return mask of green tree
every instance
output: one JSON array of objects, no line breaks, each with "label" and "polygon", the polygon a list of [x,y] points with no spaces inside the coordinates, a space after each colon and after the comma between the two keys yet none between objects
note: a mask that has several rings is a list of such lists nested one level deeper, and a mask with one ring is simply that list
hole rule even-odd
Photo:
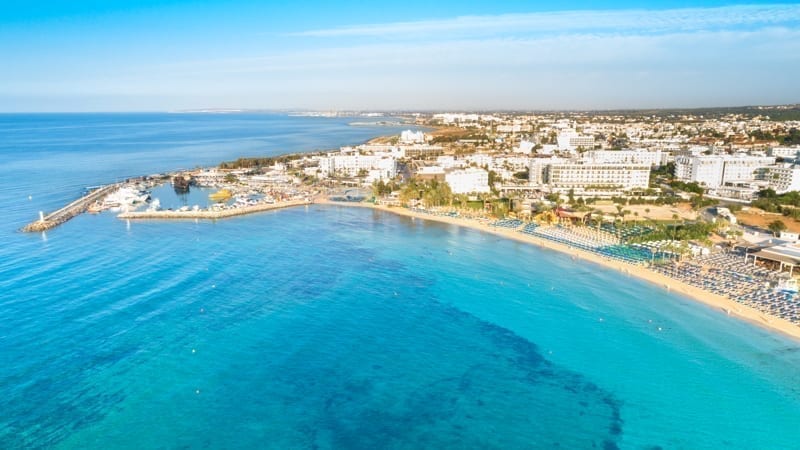
[{"label": "green tree", "polygon": [[546,199],[557,204],[560,202],[560,196],[557,192],[553,192],[551,193],[546,195],[545,198]]},{"label": "green tree", "polygon": [[779,220],[774,220],[768,224],[768,229],[773,232],[774,236],[778,236],[779,233],[786,230],[787,228],[786,224],[783,221]]}]

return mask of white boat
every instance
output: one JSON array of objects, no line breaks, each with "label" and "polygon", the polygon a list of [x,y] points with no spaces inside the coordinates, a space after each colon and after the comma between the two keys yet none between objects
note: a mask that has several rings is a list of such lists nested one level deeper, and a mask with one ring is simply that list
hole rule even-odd
[{"label": "white boat", "polygon": [[161,208],[160,204],[160,200],[157,198],[152,200],[148,208],[147,209],[148,212],[152,212],[160,210]]},{"label": "white boat", "polygon": [[144,203],[149,199],[149,195],[147,192],[128,187],[123,187],[106,196],[103,202],[103,207],[114,209],[130,209],[130,208]]}]

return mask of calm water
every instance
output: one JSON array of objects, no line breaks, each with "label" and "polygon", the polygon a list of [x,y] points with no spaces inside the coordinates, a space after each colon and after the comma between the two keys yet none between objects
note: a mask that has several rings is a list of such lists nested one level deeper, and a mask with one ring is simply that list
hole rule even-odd
[{"label": "calm water", "polygon": [[394,129],[347,126],[347,120],[257,115],[81,115],[77,116],[0,116],[0,192],[4,209],[0,235],[0,448],[467,448],[794,449],[800,441],[800,347],[795,343],[613,271],[479,232],[362,209],[312,206],[214,222],[123,222],[108,214],[82,216],[45,235],[14,232],[40,209],[50,210],[78,194],[83,186],[131,175],[209,164],[243,154],[256,155],[353,144]]}]

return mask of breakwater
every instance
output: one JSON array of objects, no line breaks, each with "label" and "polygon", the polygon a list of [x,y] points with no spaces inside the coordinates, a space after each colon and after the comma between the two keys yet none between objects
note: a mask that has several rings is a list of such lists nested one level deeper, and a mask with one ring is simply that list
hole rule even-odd
[{"label": "breakwater", "polygon": [[115,184],[105,185],[93,190],[86,195],[74,201],[60,209],[46,215],[40,212],[40,219],[30,223],[21,229],[24,232],[38,232],[47,230],[58,226],[76,216],[86,211],[90,205],[120,188],[120,182]]},{"label": "breakwater", "polygon": [[282,202],[261,204],[220,210],[199,210],[177,211],[164,210],[154,211],[133,211],[120,213],[117,217],[121,219],[219,219],[248,214],[282,208],[312,204],[311,200],[304,199],[302,200],[294,200]]}]

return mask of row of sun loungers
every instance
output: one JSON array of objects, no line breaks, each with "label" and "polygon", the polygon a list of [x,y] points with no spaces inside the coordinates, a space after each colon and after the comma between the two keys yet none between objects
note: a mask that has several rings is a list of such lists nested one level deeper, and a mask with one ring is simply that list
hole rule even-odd
[{"label": "row of sun loungers", "polygon": [[512,229],[518,228],[523,225],[524,222],[522,220],[514,219],[502,219],[504,220],[499,220],[489,225],[494,227]]},{"label": "row of sun loungers", "polygon": [[614,235],[623,240],[627,240],[631,238],[645,235],[653,231],[653,228],[639,225],[635,225],[621,228],[611,223],[604,223],[600,226],[602,230]]},{"label": "row of sun loungers", "polygon": [[584,227],[541,226],[537,226],[533,224],[528,224],[520,232],[542,238],[601,255],[610,258],[633,264],[639,265],[664,256],[638,245],[621,244],[619,240],[604,232]]},{"label": "row of sun loungers", "polygon": [[779,278],[778,273],[744,263],[743,257],[722,253],[713,255],[699,258],[691,262],[671,263],[655,266],[653,270],[686,283],[723,296],[766,313],[780,317],[800,325],[800,305],[795,292],[785,291],[774,288]]}]

